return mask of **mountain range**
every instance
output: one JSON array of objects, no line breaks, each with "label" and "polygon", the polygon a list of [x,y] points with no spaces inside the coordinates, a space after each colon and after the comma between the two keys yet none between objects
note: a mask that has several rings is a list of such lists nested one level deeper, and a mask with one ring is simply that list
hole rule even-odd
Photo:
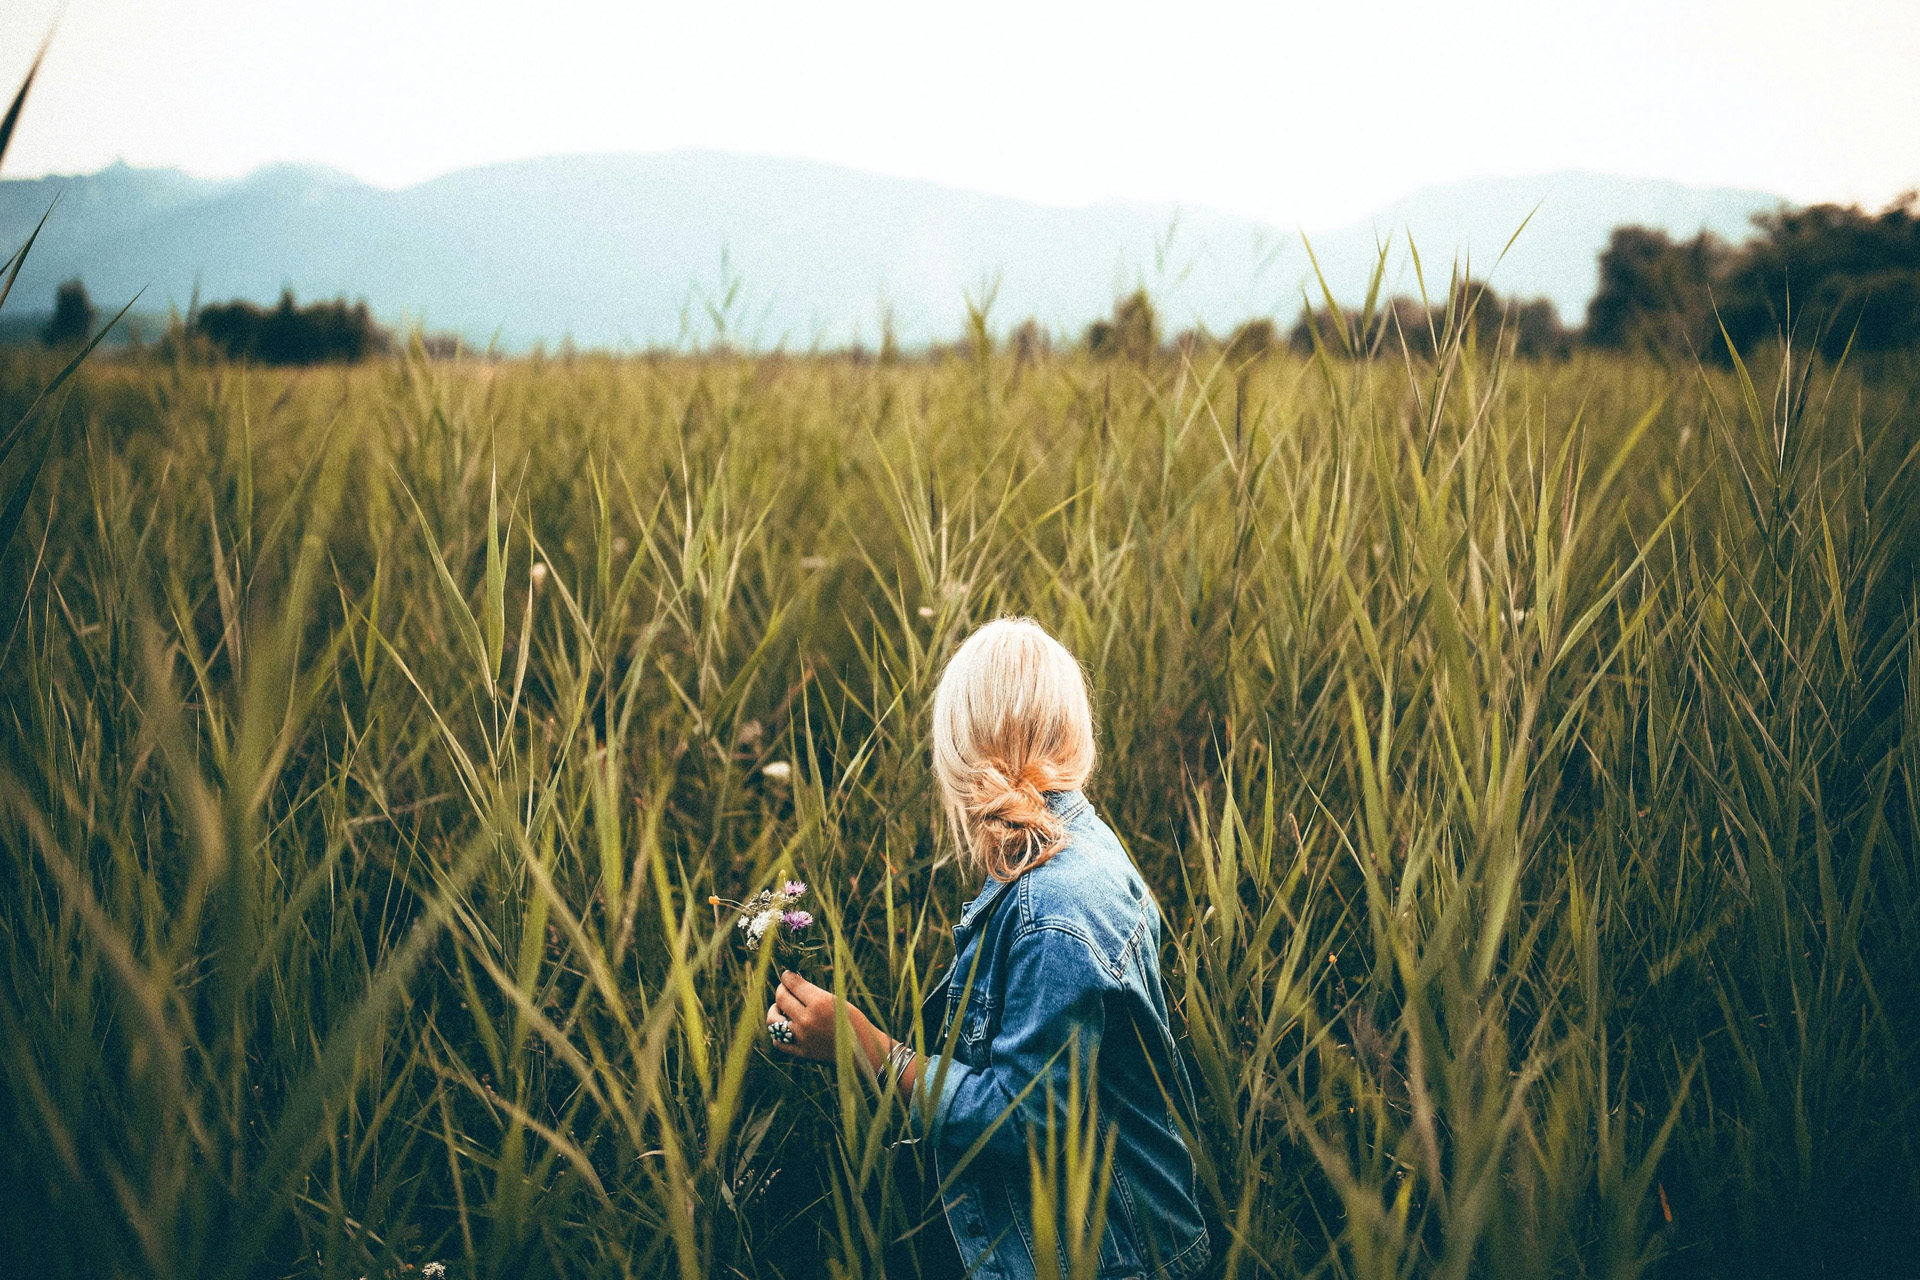
[{"label": "mountain range", "polygon": [[103,309],[140,293],[144,313],[239,297],[269,303],[288,287],[300,298],[364,297],[380,317],[518,350],[540,341],[626,349],[726,341],[757,348],[876,344],[887,324],[906,345],[957,337],[969,306],[991,299],[990,323],[1003,330],[1031,315],[1057,333],[1075,333],[1136,286],[1150,289],[1170,330],[1198,323],[1218,333],[1253,315],[1291,321],[1318,266],[1343,301],[1360,297],[1381,244],[1387,245],[1390,288],[1418,292],[1407,241],[1416,244],[1430,294],[1440,294],[1456,259],[1506,295],[1551,298],[1568,324],[1578,324],[1595,286],[1597,257],[1611,228],[1624,222],[1743,239],[1753,215],[1784,204],[1769,193],[1569,172],[1526,178],[1482,178],[1420,189],[1354,224],[1306,232],[1210,209],[1121,202],[1055,207],[794,159],[684,150],[665,154],[555,157],[471,168],[395,191],[320,167],[274,165],[238,179],[202,179],[178,170],[113,165],[90,175],[0,181],[0,238],[10,249],[48,214],[8,311],[49,306],[56,283],[79,276]]}]

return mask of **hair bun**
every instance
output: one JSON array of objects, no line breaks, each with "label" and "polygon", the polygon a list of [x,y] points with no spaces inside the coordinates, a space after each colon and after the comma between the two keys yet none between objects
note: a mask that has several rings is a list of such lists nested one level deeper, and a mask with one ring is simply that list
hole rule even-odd
[{"label": "hair bun", "polygon": [[989,865],[1024,871],[1042,863],[1064,846],[1067,828],[1046,802],[1047,791],[1067,789],[1043,761],[1028,761],[1016,772],[988,765],[976,775],[977,791],[967,807],[969,820],[988,848]]}]

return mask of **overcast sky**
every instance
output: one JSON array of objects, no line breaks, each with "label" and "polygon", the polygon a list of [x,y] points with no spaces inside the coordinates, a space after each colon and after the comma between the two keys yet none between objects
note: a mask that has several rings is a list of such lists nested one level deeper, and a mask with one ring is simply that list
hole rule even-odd
[{"label": "overcast sky", "polygon": [[[705,148],[799,156],[1062,205],[1111,198],[1178,200],[1313,228],[1357,216],[1422,184],[1485,174],[1521,175],[1571,168],[1765,189],[1799,201],[1838,199],[1878,205],[1920,181],[1920,0],[1499,0],[1248,5],[1228,2],[887,4],[809,3],[440,3],[435,0],[70,0],[5,170],[12,176],[92,170],[117,159],[223,177],[277,160],[324,163],[388,187],[405,185],[461,167],[541,154]],[[17,0],[0,17],[0,72],[17,79],[61,5]]]}]

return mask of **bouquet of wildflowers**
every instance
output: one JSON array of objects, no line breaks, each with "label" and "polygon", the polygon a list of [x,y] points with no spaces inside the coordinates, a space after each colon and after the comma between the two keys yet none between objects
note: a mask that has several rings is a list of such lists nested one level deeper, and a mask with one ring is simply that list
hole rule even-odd
[{"label": "bouquet of wildflowers", "polygon": [[737,913],[736,928],[747,947],[757,950],[770,932],[774,936],[776,963],[785,963],[787,957],[802,955],[817,949],[810,932],[814,922],[812,915],[798,905],[808,888],[804,881],[788,880],[777,889],[766,889],[744,902],[735,902],[715,896],[708,898],[712,905],[728,907]]}]

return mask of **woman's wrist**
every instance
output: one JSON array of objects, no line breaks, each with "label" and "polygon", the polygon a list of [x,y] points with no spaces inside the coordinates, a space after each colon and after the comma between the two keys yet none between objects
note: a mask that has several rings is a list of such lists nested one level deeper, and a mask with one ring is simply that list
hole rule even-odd
[{"label": "woman's wrist", "polygon": [[872,1070],[877,1073],[884,1069],[888,1054],[894,1043],[891,1037],[863,1017],[859,1036],[862,1052]]},{"label": "woman's wrist", "polygon": [[910,1044],[896,1040],[863,1018],[863,1025],[858,1029],[861,1047],[876,1082],[883,1088],[890,1083],[896,1083],[903,1091],[911,1088],[916,1078],[917,1058]]},{"label": "woman's wrist", "polygon": [[879,1082],[882,1089],[892,1086],[904,1095],[911,1090],[916,1078],[916,1055],[911,1045],[904,1042],[895,1041],[889,1048]]}]

